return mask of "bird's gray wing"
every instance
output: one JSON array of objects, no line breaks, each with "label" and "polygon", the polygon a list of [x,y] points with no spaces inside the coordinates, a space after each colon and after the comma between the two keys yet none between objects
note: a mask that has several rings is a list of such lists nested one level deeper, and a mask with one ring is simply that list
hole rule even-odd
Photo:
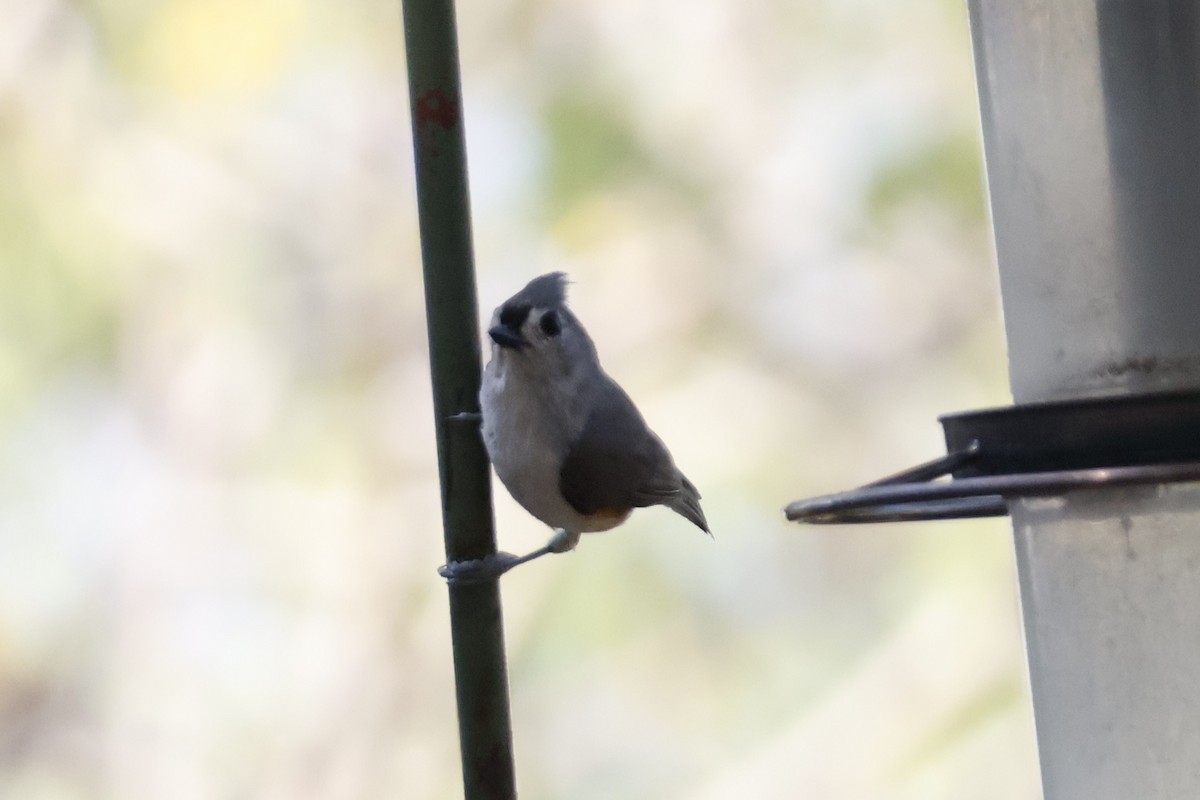
[{"label": "bird's gray wing", "polygon": [[580,435],[569,449],[560,472],[560,490],[565,499],[580,513],[589,515],[606,509],[623,509],[669,503],[682,489],[681,478],[665,446],[648,427],[632,402],[622,389],[606,377]]}]

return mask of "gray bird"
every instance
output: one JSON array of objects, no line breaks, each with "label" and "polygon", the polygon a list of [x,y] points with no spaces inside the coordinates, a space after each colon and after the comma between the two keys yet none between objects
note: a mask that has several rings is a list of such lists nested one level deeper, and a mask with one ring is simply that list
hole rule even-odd
[{"label": "gray bird", "polygon": [[601,367],[593,341],[566,304],[566,274],[557,272],[537,277],[494,311],[488,333],[493,343],[480,391],[483,440],[498,477],[521,507],[557,531],[544,547],[520,557],[503,552],[484,560],[449,563],[439,571],[452,582],[485,581],[544,554],[573,551],[582,533],[605,531],[622,524],[635,508],[664,504],[710,535],[697,489],[676,466],[664,443],[651,431],[631,399]]}]

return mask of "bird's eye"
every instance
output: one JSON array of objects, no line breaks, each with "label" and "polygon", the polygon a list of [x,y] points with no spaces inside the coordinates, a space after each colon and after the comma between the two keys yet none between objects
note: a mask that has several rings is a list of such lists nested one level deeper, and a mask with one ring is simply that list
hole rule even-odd
[{"label": "bird's eye", "polygon": [[557,336],[561,330],[561,325],[557,314],[553,311],[548,311],[540,317],[539,324],[543,333],[550,337]]}]

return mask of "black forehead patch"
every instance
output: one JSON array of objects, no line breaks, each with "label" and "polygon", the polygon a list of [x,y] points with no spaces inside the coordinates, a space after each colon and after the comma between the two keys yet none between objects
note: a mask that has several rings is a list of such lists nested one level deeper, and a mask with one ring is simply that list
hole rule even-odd
[{"label": "black forehead patch", "polygon": [[511,330],[519,330],[529,316],[532,307],[527,303],[520,302],[515,298],[506,303],[501,307],[499,319],[500,323]]},{"label": "black forehead patch", "polygon": [[529,307],[544,308],[559,308],[565,306],[566,299],[567,275],[562,272],[554,272],[535,278],[510,300],[509,304],[524,304]]}]

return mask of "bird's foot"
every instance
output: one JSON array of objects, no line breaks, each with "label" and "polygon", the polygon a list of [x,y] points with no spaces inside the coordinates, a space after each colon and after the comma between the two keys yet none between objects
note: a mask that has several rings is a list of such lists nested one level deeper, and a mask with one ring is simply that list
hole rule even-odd
[{"label": "bird's foot", "polygon": [[475,584],[496,579],[526,559],[506,552],[498,552],[481,559],[475,559],[460,561],[452,561],[438,568],[438,573],[452,586]]},{"label": "bird's foot", "polygon": [[573,550],[579,542],[582,533],[577,532],[573,533],[557,528],[556,533],[545,546],[521,557],[505,552],[498,552],[481,559],[449,562],[438,569],[439,574],[452,586],[475,584],[496,579],[516,566],[552,553],[564,553]]}]

